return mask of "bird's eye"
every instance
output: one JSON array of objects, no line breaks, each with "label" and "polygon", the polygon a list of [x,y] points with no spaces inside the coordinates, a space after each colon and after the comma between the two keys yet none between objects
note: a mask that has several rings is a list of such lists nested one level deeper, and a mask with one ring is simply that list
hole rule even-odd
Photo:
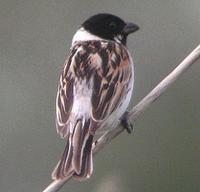
[{"label": "bird's eye", "polygon": [[112,29],[116,29],[117,26],[115,22],[111,22],[109,25],[110,28]]}]

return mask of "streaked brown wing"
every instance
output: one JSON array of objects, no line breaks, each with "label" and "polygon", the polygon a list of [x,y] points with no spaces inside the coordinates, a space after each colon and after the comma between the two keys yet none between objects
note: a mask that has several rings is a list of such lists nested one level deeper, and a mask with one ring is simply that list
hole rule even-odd
[{"label": "streaked brown wing", "polygon": [[[56,105],[56,113],[57,117],[56,121],[57,127],[57,131],[62,137],[66,136],[69,130],[69,118],[73,103],[74,93],[73,89],[79,87],[83,86],[82,82],[88,83],[88,87],[91,87],[92,91],[91,102],[92,106],[91,113],[93,120],[102,120],[109,116],[121,103],[123,97],[127,94],[128,90],[128,85],[132,74],[130,60],[128,52],[124,46],[113,42],[103,41],[87,41],[78,44],[72,49],[68,60],[66,61],[63,72],[60,78],[60,82],[58,90]],[[90,86],[92,80],[93,87]]]},{"label": "streaked brown wing", "polygon": [[131,72],[130,59],[125,47],[114,42],[102,41],[86,41],[75,45],[72,49],[69,57],[65,64],[63,72],[61,75],[58,90],[56,102],[56,116],[57,132],[68,141],[62,157],[52,174],[53,179],[59,179],[66,178],[73,175],[76,179],[81,180],[88,178],[91,176],[93,168],[92,161],[92,147],[93,139],[97,126],[96,120],[102,120],[108,117],[122,102],[128,91],[130,79],[132,74]]},{"label": "streaked brown wing", "polygon": [[[62,136],[60,137],[65,137],[68,135],[69,129],[70,121],[75,121],[74,119],[72,120],[69,119],[73,105],[74,99],[74,89],[78,89],[82,90],[83,86],[82,82],[84,81],[88,82],[92,76],[94,68],[92,67],[93,62],[90,59],[90,54],[92,54],[97,51],[98,47],[99,43],[95,47],[95,45],[89,42],[80,42],[82,43],[78,43],[71,49],[70,54],[64,65],[64,68],[60,78],[57,95],[56,102],[56,124],[57,132]],[[73,124],[76,122],[70,122]]]},{"label": "streaked brown wing", "polygon": [[92,98],[92,109],[93,119],[98,120],[102,120],[108,117],[118,106],[122,104],[123,99],[129,90],[128,86],[132,75],[132,70],[129,55],[125,47],[121,45],[114,43],[108,43],[106,47],[101,49],[100,55],[102,59],[102,69],[95,70],[94,81],[94,88]]},{"label": "streaked brown wing", "polygon": [[62,137],[66,136],[69,129],[67,128],[68,124],[67,124],[70,113],[72,108],[73,100],[73,91],[74,79],[73,74],[69,71],[70,67],[72,64],[72,60],[75,53],[75,51],[71,51],[69,58],[66,60],[62,74],[61,74],[58,88],[56,102],[56,127],[57,131]]}]

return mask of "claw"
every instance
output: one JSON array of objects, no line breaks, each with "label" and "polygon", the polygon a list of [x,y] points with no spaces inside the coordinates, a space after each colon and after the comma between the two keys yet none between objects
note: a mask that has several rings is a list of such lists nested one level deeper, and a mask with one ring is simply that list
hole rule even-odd
[{"label": "claw", "polygon": [[127,117],[128,112],[125,112],[121,119],[121,125],[125,128],[123,129],[127,129],[126,130],[129,134],[133,132],[134,131],[134,127],[133,126],[129,121]]}]

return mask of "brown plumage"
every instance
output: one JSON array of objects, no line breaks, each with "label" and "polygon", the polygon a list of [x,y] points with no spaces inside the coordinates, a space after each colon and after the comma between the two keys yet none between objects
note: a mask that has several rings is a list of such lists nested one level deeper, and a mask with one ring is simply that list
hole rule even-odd
[{"label": "brown plumage", "polygon": [[[92,147],[93,137],[97,129],[101,129],[102,125],[111,114],[122,104],[126,94],[130,91],[129,82],[132,76],[132,71],[130,63],[130,59],[127,51],[124,46],[114,42],[102,41],[88,41],[79,43],[72,49],[69,57],[65,64],[63,72],[60,79],[60,84],[58,89],[57,102],[57,131],[61,136],[67,140],[67,144],[60,162],[59,162],[52,175],[53,179],[58,179],[69,176],[74,175],[76,179],[80,179],[81,180],[88,177],[92,174],[93,167],[92,162]],[[75,97],[74,89],[77,95],[81,94],[83,95],[87,93],[91,101],[91,106],[84,106],[89,109],[87,114],[82,114],[77,111],[72,111]]]},{"label": "brown plumage", "polygon": [[132,59],[126,47],[126,39],[129,33],[135,32],[138,28],[135,24],[130,23],[126,23],[118,17],[108,14],[98,14],[86,20],[74,36],[72,43],[72,47],[69,56],[64,65],[63,71],[60,77],[56,101],[56,125],[57,131],[66,141],[66,146],[62,156],[52,174],[52,179],[60,179],[73,176],[77,180],[84,180],[90,177],[93,171],[92,146],[95,134],[104,130],[105,127],[112,128],[117,124],[127,108],[130,101],[133,88],[134,77],[133,64]]}]

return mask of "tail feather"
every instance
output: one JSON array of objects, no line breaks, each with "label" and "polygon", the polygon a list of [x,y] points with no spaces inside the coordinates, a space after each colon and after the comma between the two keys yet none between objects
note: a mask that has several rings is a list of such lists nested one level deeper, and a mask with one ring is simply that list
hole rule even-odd
[{"label": "tail feather", "polygon": [[66,146],[60,161],[58,163],[52,173],[52,179],[57,180],[55,179],[60,179],[68,176],[72,170],[71,164],[72,160],[72,153],[73,155],[72,150],[71,143],[71,139],[70,136],[67,142]]},{"label": "tail feather", "polygon": [[52,177],[54,180],[59,179],[73,175],[78,180],[83,180],[89,178],[91,175],[93,170],[92,153],[93,134],[91,134],[90,129],[90,120],[86,121],[82,120],[84,119],[78,119],[75,125],[73,133],[70,133],[67,138],[67,143],[61,159],[58,163],[54,170],[52,174]]},{"label": "tail feather", "polygon": [[80,121],[78,121],[76,127],[74,131],[72,143],[73,143],[73,161],[72,161],[74,169],[75,172],[78,173],[81,171],[82,158],[83,152],[82,148],[83,142],[85,136],[83,134],[82,126],[82,122]]},{"label": "tail feather", "polygon": [[93,135],[90,135],[87,141],[83,152],[82,165],[81,170],[79,174],[75,173],[74,174],[74,178],[81,181],[82,180],[89,178],[92,174],[93,170],[93,166],[92,151]]}]

